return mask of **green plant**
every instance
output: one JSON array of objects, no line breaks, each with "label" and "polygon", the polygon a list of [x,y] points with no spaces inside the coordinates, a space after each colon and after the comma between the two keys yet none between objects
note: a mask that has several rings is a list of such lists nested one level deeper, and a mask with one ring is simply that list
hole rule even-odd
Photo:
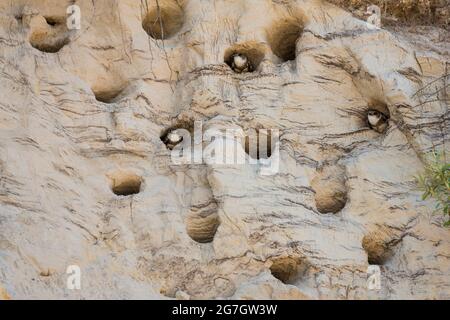
[{"label": "green plant", "polygon": [[442,212],[447,219],[444,225],[446,226],[450,226],[450,163],[447,162],[445,152],[439,152],[433,151],[428,156],[426,160],[424,172],[416,177],[417,183],[420,190],[423,191],[422,200],[433,198],[436,202],[435,212]]}]

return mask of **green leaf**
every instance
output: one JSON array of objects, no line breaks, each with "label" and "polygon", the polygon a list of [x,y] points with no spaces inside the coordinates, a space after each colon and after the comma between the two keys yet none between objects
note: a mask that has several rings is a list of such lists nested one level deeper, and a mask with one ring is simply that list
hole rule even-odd
[{"label": "green leaf", "polygon": [[431,198],[435,200],[435,213],[440,212],[449,217],[449,220],[445,224],[446,226],[450,226],[450,163],[446,163],[446,157],[445,153],[434,150],[425,157],[427,159],[424,165],[424,172],[414,177],[415,178],[418,189],[422,191],[422,201]]}]

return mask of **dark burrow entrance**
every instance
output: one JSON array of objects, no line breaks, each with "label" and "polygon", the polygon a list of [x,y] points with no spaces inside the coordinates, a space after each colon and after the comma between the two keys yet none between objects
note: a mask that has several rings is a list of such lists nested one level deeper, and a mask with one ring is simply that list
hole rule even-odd
[{"label": "dark burrow entrance", "polygon": [[137,175],[133,173],[120,171],[115,173],[110,176],[111,182],[111,189],[113,193],[119,196],[127,196],[135,194],[138,194],[141,190],[142,178]]},{"label": "dark burrow entrance", "polygon": [[293,256],[289,256],[287,257],[281,257],[272,259],[272,264],[270,268],[271,274],[276,278],[285,284],[293,284],[299,280],[305,273],[309,265],[299,257]]},{"label": "dark burrow entrance", "polygon": [[149,36],[155,39],[159,39],[163,40],[171,38],[180,31],[184,23],[184,11],[177,1],[171,0],[161,0],[157,1],[152,1],[148,8],[147,13],[143,19],[142,26]]},{"label": "dark burrow entrance", "polygon": [[276,134],[272,134],[272,130],[263,129],[259,129],[253,130],[253,129],[248,131],[248,133],[245,138],[245,151],[251,158],[259,160],[260,159],[269,159],[272,155],[272,153],[275,149],[278,138]]},{"label": "dark burrow entrance", "polygon": [[70,30],[67,29],[65,17],[40,17],[46,20],[47,26],[46,28],[40,28],[33,31],[31,33],[29,40],[30,43],[34,48],[47,53],[55,53],[59,51],[66,45],[70,43]]},{"label": "dark burrow entrance", "polygon": [[297,59],[296,58],[296,47],[297,41],[300,37],[303,31],[303,22],[298,19],[291,17],[279,20],[272,24],[271,28],[267,30],[268,40],[273,53],[280,58],[283,62]]},{"label": "dark burrow entrance", "polygon": [[99,101],[103,103],[107,103],[107,104],[116,102],[123,91],[125,87],[126,86],[120,86],[122,87],[107,89],[109,90],[92,90],[97,101]]},{"label": "dark burrow entrance", "polygon": [[224,61],[234,72],[239,73],[253,72],[257,70],[265,55],[265,51],[264,47],[260,44],[253,41],[237,44],[226,50],[224,57]]},{"label": "dark burrow entrance", "polygon": [[362,246],[367,253],[368,261],[369,265],[384,265],[393,257],[395,248],[401,241],[401,239],[397,237],[390,235],[388,231],[379,230],[370,233],[363,237],[362,242]]}]

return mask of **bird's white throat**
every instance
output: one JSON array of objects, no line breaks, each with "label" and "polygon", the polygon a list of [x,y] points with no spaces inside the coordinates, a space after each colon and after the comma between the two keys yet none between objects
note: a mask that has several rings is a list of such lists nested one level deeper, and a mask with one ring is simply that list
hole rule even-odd
[{"label": "bird's white throat", "polygon": [[380,120],[381,117],[378,115],[368,115],[368,120],[371,125],[377,125]]},{"label": "bird's white throat", "polygon": [[181,136],[179,134],[175,133],[170,133],[168,136],[169,140],[173,143],[179,142],[181,140]]},{"label": "bird's white throat", "polygon": [[236,67],[243,67],[245,66],[247,62],[247,58],[244,56],[237,55],[235,56],[234,57],[234,63]]}]

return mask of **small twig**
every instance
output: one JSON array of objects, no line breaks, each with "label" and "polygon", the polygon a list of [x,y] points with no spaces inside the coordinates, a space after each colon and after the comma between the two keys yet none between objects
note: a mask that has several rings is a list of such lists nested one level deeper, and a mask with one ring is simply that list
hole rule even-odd
[{"label": "small twig", "polygon": [[120,11],[119,4],[116,0],[116,6],[118,9],[118,15],[121,32],[121,36],[123,45],[123,47],[125,54],[129,60],[130,63],[132,63],[132,59],[128,52],[127,52],[126,48],[124,32],[123,32],[121,16]]},{"label": "small twig", "polygon": [[450,77],[450,74],[446,72],[446,74],[445,75],[438,78],[432,81],[421,88],[417,91],[416,92],[412,97],[414,97],[424,90],[430,86],[434,83],[439,81],[442,80],[446,81],[447,77]]},{"label": "small twig", "polygon": [[[148,36],[148,42],[151,59],[150,68],[150,70],[154,78],[156,77],[153,71],[152,65],[153,63],[153,58],[154,60],[153,54],[151,42],[150,38]],[[143,7],[144,9],[145,15],[142,11],[140,16],[144,17],[148,12],[148,4],[147,0],[141,0],[141,11]]]},{"label": "small twig", "polygon": [[164,30],[162,18],[161,13],[161,9],[159,4],[159,0],[156,0],[157,10],[158,14],[158,18],[160,26],[161,34],[162,45],[162,49],[164,53],[169,70],[170,71],[169,82],[172,93],[174,92],[174,89],[172,87],[172,75],[173,71],[169,62],[168,55],[165,49],[164,38]]}]

